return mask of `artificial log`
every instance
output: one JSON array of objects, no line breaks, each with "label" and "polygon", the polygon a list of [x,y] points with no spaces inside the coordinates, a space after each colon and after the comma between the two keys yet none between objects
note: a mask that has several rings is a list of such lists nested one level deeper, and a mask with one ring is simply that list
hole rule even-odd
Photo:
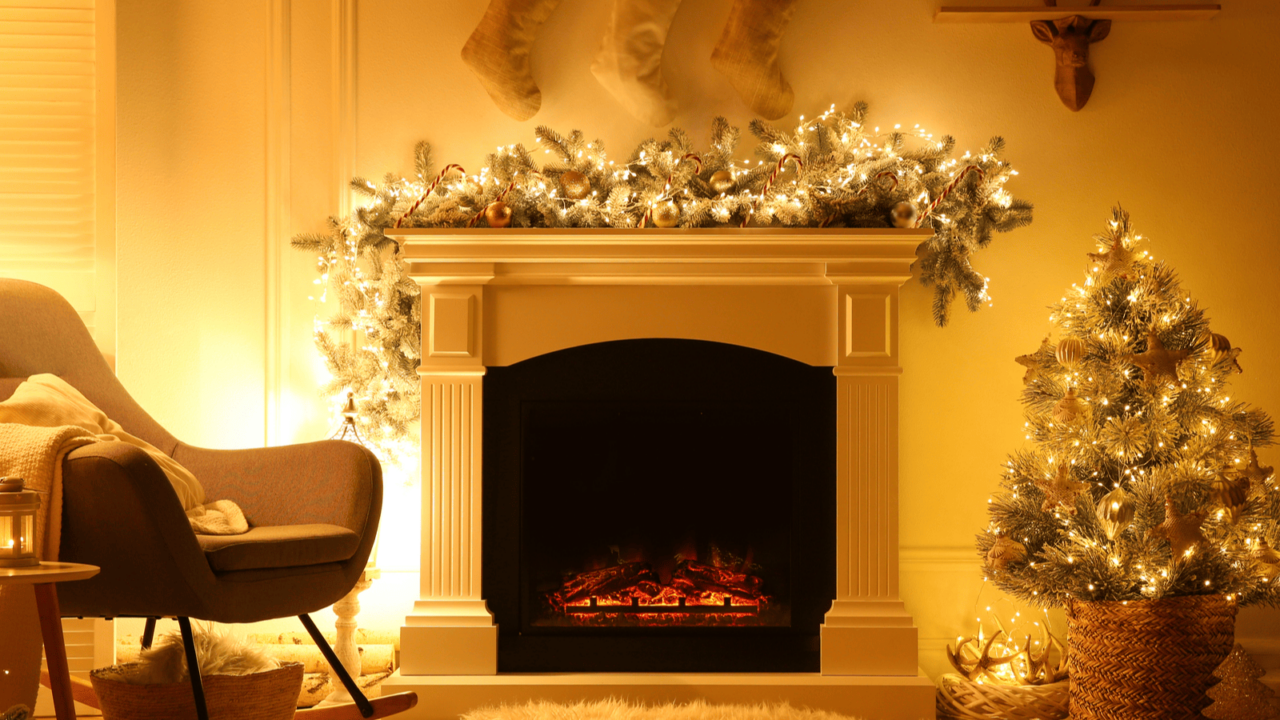
[{"label": "artificial log", "polygon": [[673,574],[672,586],[680,590],[691,589],[696,593],[720,593],[737,598],[752,600],[759,597],[763,580],[756,576],[740,573],[730,569],[690,560],[683,560],[677,566]]},{"label": "artificial log", "polygon": [[647,562],[632,562],[580,573],[567,580],[556,594],[557,598],[561,603],[566,604],[587,600],[593,597],[600,598],[628,590],[649,591],[642,594],[653,596],[660,588],[659,576]]}]

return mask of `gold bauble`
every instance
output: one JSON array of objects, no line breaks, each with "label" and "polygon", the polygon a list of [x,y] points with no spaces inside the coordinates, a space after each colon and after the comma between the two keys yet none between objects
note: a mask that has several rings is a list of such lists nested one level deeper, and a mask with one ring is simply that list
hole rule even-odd
[{"label": "gold bauble", "polygon": [[577,200],[585,198],[591,191],[591,185],[587,176],[580,172],[571,170],[562,174],[560,179],[562,188],[565,196],[571,199]]},{"label": "gold bauble", "polygon": [[1228,512],[1232,523],[1237,522],[1239,509],[1247,503],[1250,486],[1249,478],[1230,478],[1220,475],[1212,482],[1211,495],[1214,503]]},{"label": "gold bauble", "polygon": [[908,201],[900,201],[892,207],[890,214],[890,221],[895,228],[911,228],[915,227],[919,216],[919,212],[916,206],[912,203]]},{"label": "gold bauble", "polygon": [[1065,338],[1059,344],[1056,352],[1056,356],[1060,364],[1068,368],[1073,367],[1084,358],[1086,350],[1085,342],[1077,338]]},{"label": "gold bauble", "polygon": [[510,226],[512,215],[512,210],[504,201],[495,201],[486,207],[484,213],[485,218],[489,227],[494,228],[504,228]]},{"label": "gold bauble", "polygon": [[652,220],[655,226],[661,228],[669,228],[674,227],[678,224],[680,217],[680,206],[670,199],[657,204],[654,208],[652,214]]},{"label": "gold bauble", "polygon": [[731,171],[727,170],[722,170],[716,172],[711,175],[708,182],[713,191],[719,194],[727,192],[733,189],[737,184]]},{"label": "gold bauble", "polygon": [[1273,549],[1265,539],[1261,539],[1251,552],[1253,559],[1258,562],[1263,577],[1270,583],[1280,576],[1280,554]]},{"label": "gold bauble", "polygon": [[1024,545],[1005,536],[999,536],[986,555],[987,564],[989,568],[999,571],[1005,570],[1010,563],[1021,562],[1026,559],[1026,549]]},{"label": "gold bauble", "polygon": [[1096,508],[1097,517],[1109,540],[1113,541],[1125,531],[1132,523],[1135,513],[1135,505],[1128,493],[1121,487],[1116,487],[1098,502]]}]

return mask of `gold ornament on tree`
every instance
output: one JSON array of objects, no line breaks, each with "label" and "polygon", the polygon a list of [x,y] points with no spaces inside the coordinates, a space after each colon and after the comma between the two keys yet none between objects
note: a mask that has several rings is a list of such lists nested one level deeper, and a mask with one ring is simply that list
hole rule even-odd
[{"label": "gold ornament on tree", "polygon": [[571,199],[578,200],[585,198],[591,191],[591,185],[588,177],[580,172],[571,170],[562,174],[560,178],[561,186],[566,197]]},{"label": "gold ornament on tree", "polygon": [[1220,474],[1213,482],[1211,488],[1211,496],[1215,505],[1226,511],[1233,525],[1238,521],[1241,508],[1247,503],[1250,486],[1249,479],[1244,477],[1230,478]]},{"label": "gold ornament on tree", "polygon": [[1077,513],[1076,504],[1077,498],[1088,489],[1090,485],[1074,480],[1069,465],[1063,464],[1052,478],[1039,478],[1034,483],[1042,490],[1044,497],[1041,508],[1043,512],[1052,512],[1059,509],[1073,516]]},{"label": "gold ornament on tree", "polygon": [[1119,275],[1124,275],[1135,260],[1135,253],[1125,246],[1123,236],[1116,236],[1107,251],[1087,254],[1090,260],[1098,264],[1104,276]]},{"label": "gold ornament on tree", "polygon": [[1274,582],[1280,575],[1280,554],[1270,546],[1266,539],[1262,538],[1257,541],[1250,553],[1251,557],[1258,563],[1261,575],[1269,582]]},{"label": "gold ornament on tree", "polygon": [[986,554],[986,561],[989,568],[999,571],[1005,570],[1010,563],[1021,562],[1026,559],[1026,549],[1024,545],[1004,535],[999,535],[995,542]]},{"label": "gold ornament on tree", "polygon": [[713,191],[718,194],[722,194],[728,192],[734,188],[736,184],[732,171],[727,170],[720,170],[711,175],[708,182]]},{"label": "gold ornament on tree", "polygon": [[1081,415],[1083,408],[1076,394],[1075,388],[1069,388],[1063,398],[1055,405],[1054,412],[1054,419],[1059,422],[1068,423],[1072,422]]},{"label": "gold ornament on tree", "polygon": [[1238,356],[1242,351],[1239,349],[1233,348],[1228,338],[1223,335],[1215,333],[1211,333],[1210,338],[1210,348],[1212,355],[1216,361],[1220,362],[1228,359],[1237,372],[1243,373],[1243,370],[1238,361]]},{"label": "gold ornament on tree", "polygon": [[1275,692],[1259,680],[1267,673],[1248,654],[1238,642],[1229,657],[1215,670],[1214,675],[1220,681],[1206,691],[1206,695],[1215,702],[1202,712],[1204,718],[1212,720],[1276,720],[1278,716],[1275,703]]},{"label": "gold ornament on tree", "polygon": [[1157,537],[1167,540],[1170,546],[1175,560],[1183,558],[1190,551],[1206,541],[1200,527],[1208,513],[1204,511],[1182,514],[1171,497],[1166,497],[1166,519],[1160,524],[1147,530],[1147,538]]},{"label": "gold ornament on tree", "polygon": [[1274,468],[1270,466],[1260,466],[1256,451],[1250,448],[1250,463],[1244,470],[1240,472],[1240,477],[1246,479],[1252,484],[1256,484],[1260,487],[1264,486],[1267,480],[1273,476],[1274,472]]},{"label": "gold ornament on tree", "polygon": [[1146,382],[1152,382],[1161,379],[1176,380],[1178,366],[1190,353],[1189,349],[1173,350],[1168,350],[1158,335],[1153,332],[1148,335],[1146,352],[1138,354],[1131,354],[1126,357],[1130,362],[1142,369]]},{"label": "gold ornament on tree", "polygon": [[1097,517],[1108,539],[1113,541],[1132,525],[1135,513],[1135,505],[1133,500],[1122,487],[1118,486],[1102,497],[1096,507]]},{"label": "gold ornament on tree", "polygon": [[494,228],[505,228],[510,225],[512,216],[512,210],[504,201],[495,201],[487,206],[484,211],[484,217],[489,227]]},{"label": "gold ornament on tree", "polygon": [[1058,345],[1056,352],[1056,356],[1060,364],[1068,368],[1072,368],[1083,359],[1086,351],[1086,347],[1085,342],[1077,338],[1065,338]]},{"label": "gold ornament on tree", "polygon": [[669,228],[674,227],[678,224],[680,217],[680,207],[675,201],[671,200],[659,201],[654,208],[652,214],[652,220],[655,226],[661,228]]},{"label": "gold ornament on tree", "polygon": [[893,206],[890,212],[890,221],[894,228],[914,228],[919,218],[919,211],[917,207],[909,201],[900,201]]}]

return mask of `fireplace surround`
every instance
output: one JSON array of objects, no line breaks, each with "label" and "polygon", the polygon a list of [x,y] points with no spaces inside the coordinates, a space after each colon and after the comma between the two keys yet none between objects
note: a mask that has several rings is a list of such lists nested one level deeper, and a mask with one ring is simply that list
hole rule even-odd
[{"label": "fireplace surround", "polygon": [[[932,714],[932,684],[917,668],[917,631],[898,594],[897,481],[898,293],[929,230],[752,228],[689,230],[486,229],[397,229],[410,274],[422,288],[423,414],[422,566],[420,594],[401,631],[401,671],[390,683],[419,691],[433,718],[481,704],[537,698],[573,699],[617,695],[649,700],[701,698],[739,702],[780,700],[883,718],[914,718]],[[502,589],[488,561],[486,523],[494,521],[509,490],[489,485],[490,449],[516,439],[491,421],[486,386],[499,387],[510,369],[605,343],[624,357],[644,339],[698,341],[765,353],[834,378],[835,411],[827,431],[834,435],[834,581],[818,633],[817,665],[697,673],[687,667],[665,672],[587,663],[552,674],[500,660],[500,630],[491,609],[497,606],[503,633],[537,637],[537,627],[509,628],[501,602],[488,591]],[[721,547],[712,566],[737,572],[766,565],[732,547]],[[587,565],[613,568],[638,558],[620,545],[613,557],[582,557]],[[550,405],[538,408],[552,428],[575,414]],[[646,638],[690,629],[647,627],[634,634]],[[694,542],[699,563],[712,552],[708,538]],[[551,444],[548,451],[572,454],[573,444]],[[659,586],[675,578],[654,567]],[[672,554],[668,547],[648,561],[665,562]],[[742,385],[740,401],[750,405],[750,385]]]}]

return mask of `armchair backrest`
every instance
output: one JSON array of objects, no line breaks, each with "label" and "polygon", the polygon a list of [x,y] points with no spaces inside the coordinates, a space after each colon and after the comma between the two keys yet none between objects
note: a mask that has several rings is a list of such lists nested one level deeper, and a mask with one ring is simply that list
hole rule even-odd
[{"label": "armchair backrest", "polygon": [[43,373],[55,374],[76,388],[108,416],[130,432],[171,455],[179,442],[143,410],[118,381],[74,308],[54,290],[38,284],[19,280],[0,278],[0,399],[9,397],[17,383],[12,381]]}]

